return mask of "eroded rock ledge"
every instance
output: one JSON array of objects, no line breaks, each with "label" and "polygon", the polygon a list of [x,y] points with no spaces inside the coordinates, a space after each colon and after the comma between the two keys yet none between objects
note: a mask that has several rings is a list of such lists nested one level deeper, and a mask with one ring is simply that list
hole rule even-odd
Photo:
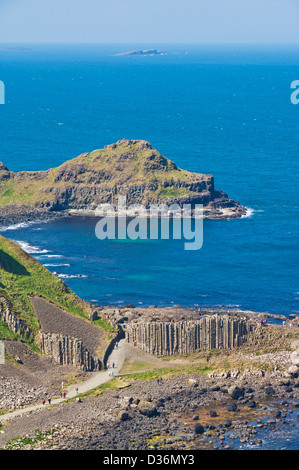
[{"label": "eroded rock ledge", "polygon": [[190,204],[193,209],[196,204],[203,204],[203,217],[208,218],[239,218],[246,215],[246,208],[222,191],[215,189],[213,175],[190,172],[180,168],[172,161],[163,156],[146,141],[123,139],[114,144],[108,145],[101,149],[79,155],[78,157],[67,161],[58,167],[44,171],[29,171],[13,172],[0,162],[0,224],[4,225],[72,213],[95,215],[95,210],[99,205],[108,203],[117,206],[119,196],[125,196],[127,205],[141,204],[148,209],[151,204],[178,204],[181,208],[185,204]]}]

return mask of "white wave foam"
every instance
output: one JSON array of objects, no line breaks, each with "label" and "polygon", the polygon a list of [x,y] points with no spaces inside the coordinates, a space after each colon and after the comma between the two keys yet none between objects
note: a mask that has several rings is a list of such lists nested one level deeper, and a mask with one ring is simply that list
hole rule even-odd
[{"label": "white wave foam", "polygon": [[50,258],[55,258],[60,259],[58,258],[63,258],[63,256],[61,255],[57,255],[51,254],[53,255],[47,254],[45,255],[43,255],[43,257]]},{"label": "white wave foam", "polygon": [[29,222],[25,223],[19,223],[6,226],[2,227],[0,227],[0,232],[4,232],[13,230],[17,230],[19,229],[28,227],[28,226],[32,224]]},{"label": "white wave foam", "polygon": [[72,279],[73,278],[86,278],[89,276],[85,275],[77,274],[77,275],[61,274],[56,273],[56,276],[60,278]]},{"label": "white wave foam", "polygon": [[64,266],[68,267],[71,265],[66,263],[55,264],[49,263],[45,263],[44,266],[47,267],[64,267]]},{"label": "white wave foam", "polygon": [[256,212],[253,208],[247,207],[246,208],[246,214],[241,216],[241,218],[249,218],[253,216],[254,212]]},{"label": "white wave foam", "polygon": [[32,255],[40,254],[44,254],[49,252],[49,250],[38,248],[40,247],[33,246],[28,243],[28,242],[17,240],[12,240],[16,243],[26,252],[29,254],[34,254]]},{"label": "white wave foam", "polygon": [[[6,226],[0,227],[0,232],[4,232],[14,230],[16,230],[28,227],[32,225],[49,222],[49,220],[40,220],[36,219],[38,220],[34,220],[26,222],[22,222]],[[36,229],[34,230],[38,230],[40,229]]]}]

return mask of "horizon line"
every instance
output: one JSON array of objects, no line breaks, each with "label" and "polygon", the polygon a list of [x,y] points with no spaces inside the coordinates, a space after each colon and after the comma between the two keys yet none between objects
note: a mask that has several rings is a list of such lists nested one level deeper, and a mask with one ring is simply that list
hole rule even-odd
[{"label": "horizon line", "polygon": [[167,42],[163,41],[159,42],[139,41],[118,42],[96,41],[98,42],[88,41],[81,41],[77,42],[71,41],[43,41],[39,42],[37,41],[31,42],[21,41],[10,41],[4,42],[0,41],[0,45],[25,44],[36,44],[57,45],[61,44],[70,45],[76,45],[80,44],[85,45],[117,45],[140,44],[173,45],[236,45],[267,45],[271,46],[280,45],[299,45],[299,42],[227,42],[199,42],[201,41],[195,42],[196,41],[188,42]]}]

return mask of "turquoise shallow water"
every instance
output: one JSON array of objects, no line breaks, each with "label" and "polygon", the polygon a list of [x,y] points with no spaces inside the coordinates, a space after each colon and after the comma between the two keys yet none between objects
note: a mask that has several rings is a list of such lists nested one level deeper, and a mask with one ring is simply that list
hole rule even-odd
[{"label": "turquoise shallow water", "polygon": [[298,130],[299,108],[290,103],[290,83],[299,77],[298,51],[294,47],[240,48],[213,46],[171,46],[172,50],[188,51],[188,54],[153,57],[114,57],[113,53],[138,48],[133,46],[28,46],[29,50],[17,51],[0,50],[0,78],[6,85],[6,105],[0,106],[1,160],[12,170],[36,170],[57,166],[67,159],[124,138],[149,140],[153,146],[179,166],[193,171],[212,173],[215,177],[215,186],[254,211],[250,217],[238,220],[204,221],[204,242],[201,250],[191,252],[185,251],[181,240],[135,241],[98,241],[95,236],[95,219],[69,218],[7,230],[3,234],[21,243],[52,271],[61,276],[75,292],[88,300],[108,304],[172,305],[224,305],[287,314],[299,312],[298,239]]}]

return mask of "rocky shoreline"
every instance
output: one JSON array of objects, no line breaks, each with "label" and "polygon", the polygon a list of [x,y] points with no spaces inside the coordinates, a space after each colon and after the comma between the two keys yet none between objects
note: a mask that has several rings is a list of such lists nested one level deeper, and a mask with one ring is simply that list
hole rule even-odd
[{"label": "rocky shoreline", "polygon": [[[12,204],[7,206],[0,206],[0,229],[1,229],[22,224],[45,222],[59,218],[78,217],[89,217],[98,219],[99,217],[96,210],[78,209],[55,211],[51,211],[44,209],[36,208],[21,204],[16,205]],[[215,219],[220,219],[239,218],[246,217],[250,213],[249,209],[243,208],[239,210],[232,210],[224,211],[224,209],[215,211],[208,209],[205,218],[205,210],[204,213],[204,218]],[[133,215],[128,211],[126,215],[128,218]],[[115,214],[116,218],[118,215],[117,210]],[[150,217],[149,213],[147,217]]]},{"label": "rocky shoreline", "polygon": [[[136,355],[154,365],[146,372],[128,372],[125,367],[108,385],[78,396],[65,402],[4,421],[0,427],[0,449],[53,450],[158,450],[255,449],[279,449],[285,447],[296,449],[296,435],[299,424],[299,330],[291,319],[284,326],[269,324],[258,329],[259,334],[249,344],[228,350],[199,351],[195,354],[176,358],[172,365],[164,358],[156,359],[127,344],[126,358],[136,361]],[[155,365],[155,361],[160,361],[162,369]]]},{"label": "rocky shoreline", "polygon": [[46,209],[35,208],[33,207],[21,204],[11,204],[7,206],[0,206],[0,227],[5,228],[16,225],[21,224],[26,224],[34,222],[45,222],[57,218],[68,217],[68,211],[56,212],[52,212]]},{"label": "rocky shoreline", "polygon": [[[94,214],[98,206],[108,204],[117,210],[119,196],[125,197],[128,211],[130,206],[138,204],[149,210],[152,205],[176,205],[182,208],[187,205],[194,211],[197,205],[203,205],[203,218],[216,219],[240,218],[246,216],[248,210],[238,202],[233,200],[223,191],[214,188],[214,175],[191,172],[180,168],[172,161],[163,156],[146,141],[123,139],[117,142],[91,152],[84,153],[73,159],[67,161],[58,167],[43,171],[30,171],[12,172],[0,161],[0,225],[23,222],[26,216],[27,221],[65,213]],[[8,195],[13,194],[13,199]]]},{"label": "rocky shoreline", "polygon": [[[202,374],[184,375],[157,380],[132,382],[130,386],[120,390],[108,390],[98,397],[83,397],[80,401],[61,404],[50,410],[43,410],[24,417],[15,418],[0,436],[0,447],[10,449],[83,450],[169,450],[236,449],[245,445],[251,448],[262,448],[267,434],[276,432],[281,435],[292,432],[298,420],[299,398],[299,381],[297,373],[253,371],[248,370],[243,372],[236,371],[224,377],[206,376]],[[24,434],[33,440],[37,428],[42,437],[35,442],[24,439]],[[130,378],[127,376],[122,379],[130,382]],[[272,447],[277,446],[273,439]],[[11,441],[17,435],[18,439]]]}]

